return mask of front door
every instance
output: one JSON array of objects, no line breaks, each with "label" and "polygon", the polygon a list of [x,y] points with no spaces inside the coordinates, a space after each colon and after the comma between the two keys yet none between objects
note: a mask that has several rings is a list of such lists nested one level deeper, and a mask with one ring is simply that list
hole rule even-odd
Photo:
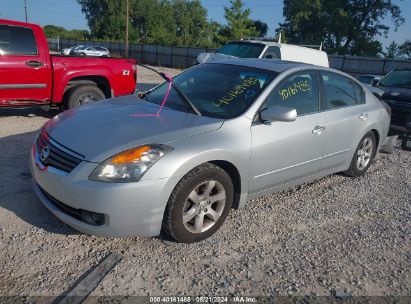
[{"label": "front door", "polygon": [[50,55],[44,53],[44,50],[38,50],[34,34],[32,29],[27,27],[13,26],[0,24],[0,100],[24,100],[45,101],[50,99],[51,93],[51,67],[48,66],[48,62],[45,57]]},{"label": "front door", "polygon": [[287,106],[297,110],[298,118],[293,122],[274,122],[268,125],[257,122],[251,126],[252,140],[251,173],[249,185],[249,193],[256,193],[312,175],[320,171],[325,140],[324,133],[325,115],[319,111],[319,90],[317,74],[311,71],[302,71],[289,76],[274,89],[261,109],[275,105]]}]

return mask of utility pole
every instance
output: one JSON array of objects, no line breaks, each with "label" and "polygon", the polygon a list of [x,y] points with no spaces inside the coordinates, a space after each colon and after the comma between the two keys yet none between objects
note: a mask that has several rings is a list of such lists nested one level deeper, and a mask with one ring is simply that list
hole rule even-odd
[{"label": "utility pole", "polygon": [[27,23],[28,22],[27,9],[27,0],[24,0],[24,4],[25,14],[25,22]]},{"label": "utility pole", "polygon": [[129,14],[129,0],[126,0],[126,26],[125,49],[125,57],[128,58],[129,48]]}]

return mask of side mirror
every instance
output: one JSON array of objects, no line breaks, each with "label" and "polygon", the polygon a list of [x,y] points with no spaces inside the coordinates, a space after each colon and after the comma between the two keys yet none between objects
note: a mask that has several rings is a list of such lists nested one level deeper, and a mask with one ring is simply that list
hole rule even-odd
[{"label": "side mirror", "polygon": [[267,108],[263,109],[260,113],[260,118],[263,123],[268,124],[275,121],[287,122],[291,122],[296,120],[297,118],[297,113],[296,109],[282,106],[274,106]]},{"label": "side mirror", "polygon": [[372,82],[372,86],[376,86],[378,84],[379,80],[378,79],[374,79]]}]

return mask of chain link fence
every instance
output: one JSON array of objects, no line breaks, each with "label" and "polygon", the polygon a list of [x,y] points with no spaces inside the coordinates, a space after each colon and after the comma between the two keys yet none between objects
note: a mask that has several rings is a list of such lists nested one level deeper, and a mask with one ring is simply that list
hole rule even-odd
[{"label": "chain link fence", "polygon": [[[196,62],[197,56],[201,53],[214,53],[217,49],[208,48],[186,47],[179,47],[145,44],[129,44],[129,58],[137,59],[137,62],[158,66],[181,68],[187,68],[193,66]],[[389,59],[369,57],[346,56],[336,55],[328,55],[329,59],[330,67],[341,70],[353,75],[368,74],[384,75],[396,68],[408,67],[411,68],[411,60],[405,60]],[[49,47],[51,51],[59,52],[63,49],[78,45],[103,46],[110,50],[111,56],[116,57],[122,57],[125,52],[125,44],[120,42],[85,41],[79,40],[52,38],[48,38]]]}]

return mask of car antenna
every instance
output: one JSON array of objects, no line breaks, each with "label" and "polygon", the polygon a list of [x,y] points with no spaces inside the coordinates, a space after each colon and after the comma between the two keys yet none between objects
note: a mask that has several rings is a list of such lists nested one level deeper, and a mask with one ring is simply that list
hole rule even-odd
[{"label": "car antenna", "polygon": [[[197,108],[188,98],[174,83],[172,80],[172,77],[167,74],[163,72],[160,72],[155,69],[143,64],[139,64],[139,65],[152,71],[156,73],[168,82],[169,82],[172,87],[174,88],[177,93],[190,108],[191,108],[193,112],[199,116],[202,116],[201,112],[197,109]],[[170,90],[168,90],[167,95],[166,93],[167,98],[165,98],[160,109],[161,110],[165,103],[168,98],[168,97]]]}]

